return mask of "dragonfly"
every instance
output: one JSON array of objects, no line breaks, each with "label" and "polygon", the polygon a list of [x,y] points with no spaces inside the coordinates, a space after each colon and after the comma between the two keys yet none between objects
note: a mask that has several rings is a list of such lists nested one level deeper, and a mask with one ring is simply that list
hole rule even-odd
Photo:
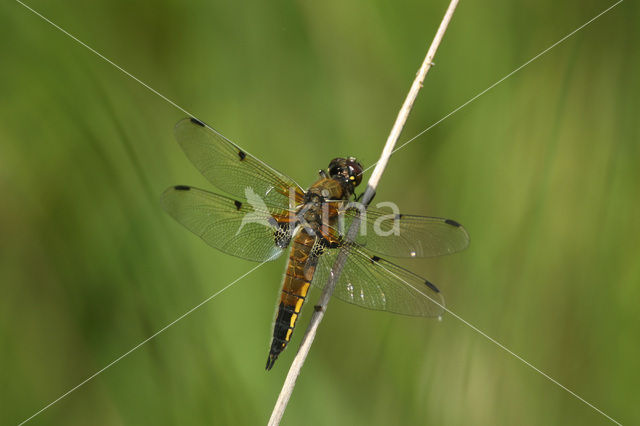
[{"label": "dragonfly", "polygon": [[[282,283],[266,366],[269,371],[289,342],[311,287],[322,288],[332,274],[332,267],[340,250],[347,250],[347,260],[332,295],[346,302],[370,309],[415,316],[440,317],[445,310],[444,299],[439,289],[427,279],[389,261],[383,257],[415,258],[439,256],[464,250],[469,245],[469,235],[463,226],[451,219],[403,214],[391,214],[386,210],[358,206],[355,191],[362,179],[363,167],[355,157],[334,158],[326,169],[320,170],[318,179],[306,191],[289,177],[279,172],[226,138],[216,130],[195,118],[185,118],[175,125],[176,139],[191,162],[216,188],[230,195],[223,195],[185,185],[170,186],[162,195],[163,208],[176,220],[211,246],[225,253],[254,262],[274,261],[288,250],[288,260]],[[360,220],[360,231],[354,241],[345,238],[345,232],[356,217]]]}]

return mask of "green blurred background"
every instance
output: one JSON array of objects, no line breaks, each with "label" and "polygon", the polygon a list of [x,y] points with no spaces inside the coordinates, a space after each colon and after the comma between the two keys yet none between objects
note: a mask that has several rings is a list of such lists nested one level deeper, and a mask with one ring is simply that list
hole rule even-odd
[{"label": "green blurred background", "polygon": [[[395,200],[404,212],[449,217],[464,223],[473,240],[468,251],[445,258],[399,262],[440,285],[450,309],[625,425],[640,423],[640,242],[639,7],[628,0],[392,156],[375,201]],[[0,398],[0,424],[19,423],[254,266],[215,251],[172,220],[160,207],[160,193],[171,184],[189,184],[212,189],[187,160],[172,136],[173,126],[184,114],[11,0],[0,5]],[[368,165],[376,160],[400,105],[445,10],[447,2],[337,1],[268,2],[73,0],[61,3],[32,0],[28,4],[257,156],[307,186],[335,155],[355,155]],[[605,418],[450,315],[438,321],[368,311],[333,300],[282,423],[289,425],[489,425],[608,424]],[[310,315],[309,305],[290,345],[270,373],[264,370],[284,259],[255,272],[33,419],[33,425],[250,425],[266,423]],[[606,8],[612,1],[488,1],[460,4],[400,141],[408,140]]]}]

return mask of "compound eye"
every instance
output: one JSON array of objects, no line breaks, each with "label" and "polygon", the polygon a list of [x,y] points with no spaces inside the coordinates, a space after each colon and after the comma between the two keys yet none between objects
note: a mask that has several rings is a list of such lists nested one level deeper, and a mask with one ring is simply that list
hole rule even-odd
[{"label": "compound eye", "polygon": [[359,173],[358,170],[351,167],[349,169],[349,175],[350,173],[349,180],[355,185],[353,186],[357,186],[361,183],[362,177],[361,170]]},{"label": "compound eye", "polygon": [[334,177],[340,174],[342,170],[342,163],[344,160],[340,158],[334,158],[329,164],[328,168],[330,176]]},{"label": "compound eye", "polygon": [[354,160],[349,159],[348,164],[350,179],[354,184],[356,186],[360,184],[362,179],[363,168],[357,160],[353,159]]}]

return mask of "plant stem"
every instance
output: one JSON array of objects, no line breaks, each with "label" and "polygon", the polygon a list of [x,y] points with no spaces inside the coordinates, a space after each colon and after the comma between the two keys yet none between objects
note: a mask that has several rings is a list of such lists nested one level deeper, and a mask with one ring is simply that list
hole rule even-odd
[{"label": "plant stem", "polygon": [[[455,10],[459,0],[451,0],[448,8],[405,100],[388,137],[381,155],[371,175],[361,202],[366,206],[371,202],[382,175],[408,117],[418,93],[422,86],[427,73],[433,64],[433,59]],[[324,288],[317,305],[314,308],[314,312],[309,325],[304,335],[298,352],[292,363],[276,403],[268,424],[272,426],[279,425],[301,370],[315,337],[319,325],[323,318],[329,301],[348,257],[348,249],[342,248],[334,264],[328,281]],[[347,233],[345,240],[347,244],[354,241],[360,225],[360,218],[356,215]]]}]

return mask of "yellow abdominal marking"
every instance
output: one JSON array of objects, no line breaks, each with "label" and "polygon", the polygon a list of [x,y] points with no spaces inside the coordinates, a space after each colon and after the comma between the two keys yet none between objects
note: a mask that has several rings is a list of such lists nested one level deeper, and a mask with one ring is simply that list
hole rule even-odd
[{"label": "yellow abdominal marking", "polygon": [[[296,314],[292,314],[290,322],[290,327],[294,328],[298,315]],[[288,335],[286,336],[289,336],[292,330],[290,328]],[[288,339],[288,337],[286,338]]]},{"label": "yellow abdominal marking", "polygon": [[[291,340],[290,339],[290,337],[292,333],[292,329],[289,329],[287,332],[285,339],[287,341]],[[283,346],[284,348],[284,345]]]},{"label": "yellow abdominal marking", "polygon": [[301,286],[300,292],[302,297],[306,297],[309,287],[309,282],[307,282],[302,288]]}]

